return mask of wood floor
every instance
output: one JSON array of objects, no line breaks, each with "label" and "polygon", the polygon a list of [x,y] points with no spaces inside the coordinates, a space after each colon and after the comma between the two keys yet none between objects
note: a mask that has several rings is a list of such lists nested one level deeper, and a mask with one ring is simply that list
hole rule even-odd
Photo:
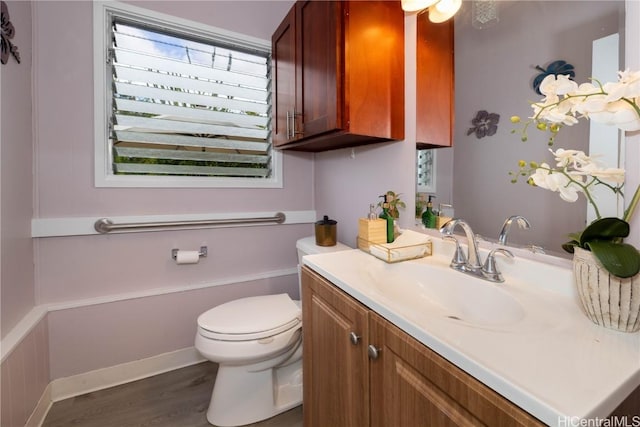
[{"label": "wood floor", "polygon": [[[211,427],[205,418],[217,370],[217,365],[208,361],[195,365],[119,386],[86,394],[54,403],[46,417],[42,427],[148,427]],[[262,422],[251,424],[252,427],[302,427],[302,405],[294,409]]]}]

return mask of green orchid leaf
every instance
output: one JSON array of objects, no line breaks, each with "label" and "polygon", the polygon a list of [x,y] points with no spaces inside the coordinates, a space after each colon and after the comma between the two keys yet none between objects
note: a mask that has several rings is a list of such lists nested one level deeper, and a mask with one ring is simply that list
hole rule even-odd
[{"label": "green orchid leaf", "polygon": [[562,248],[567,252],[572,254],[574,253],[574,249],[576,246],[580,247],[580,245],[579,240],[575,239],[572,240],[567,242],[563,244],[562,243]]},{"label": "green orchid leaf", "polygon": [[586,248],[590,250],[608,272],[620,278],[628,278],[634,276],[640,272],[640,253],[632,245],[624,243],[617,243],[609,241],[592,240],[586,244]]},{"label": "green orchid leaf", "polygon": [[630,228],[628,223],[618,218],[611,217],[609,218],[602,218],[595,221],[585,228],[580,237],[580,246],[583,247],[588,243],[594,240],[610,240],[618,238],[623,238],[629,236]]}]

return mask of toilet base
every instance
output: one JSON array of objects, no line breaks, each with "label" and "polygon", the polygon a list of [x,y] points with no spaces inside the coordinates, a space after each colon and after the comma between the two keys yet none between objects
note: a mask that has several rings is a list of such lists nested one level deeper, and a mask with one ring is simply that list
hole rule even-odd
[{"label": "toilet base", "polygon": [[207,415],[208,422],[218,427],[234,427],[254,423],[272,417],[302,404],[302,367],[301,360],[281,367],[252,372],[250,366],[219,366]]}]

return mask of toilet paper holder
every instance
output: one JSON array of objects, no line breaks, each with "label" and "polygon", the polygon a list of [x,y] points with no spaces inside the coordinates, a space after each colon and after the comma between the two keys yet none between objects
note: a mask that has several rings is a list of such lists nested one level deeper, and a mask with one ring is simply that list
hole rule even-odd
[{"label": "toilet paper holder", "polygon": [[[208,250],[207,246],[201,246],[198,253],[199,257],[199,258],[206,257],[207,257]],[[179,250],[180,249],[175,248],[171,250],[171,256],[173,260],[177,260],[177,254]]]}]

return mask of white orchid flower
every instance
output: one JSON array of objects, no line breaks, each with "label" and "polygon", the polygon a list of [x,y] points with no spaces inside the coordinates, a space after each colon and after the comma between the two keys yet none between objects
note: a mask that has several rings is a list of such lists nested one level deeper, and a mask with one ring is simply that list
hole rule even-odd
[{"label": "white orchid flower", "polygon": [[551,169],[548,164],[544,163],[529,177],[535,184],[537,186],[551,191],[558,192],[561,198],[568,202],[575,202],[578,198],[578,193],[582,191],[581,187],[577,183],[583,183],[583,176],[568,173],[569,177],[563,173],[559,173],[549,169]]},{"label": "white orchid flower", "polygon": [[551,95],[563,95],[571,93],[576,91],[578,87],[577,83],[570,79],[568,75],[557,75],[550,74],[544,78],[539,87],[541,93],[546,96]]},{"label": "white orchid flower", "polygon": [[624,97],[630,99],[640,97],[640,71],[633,72],[627,69],[626,71],[618,71],[619,81],[614,83],[606,83],[603,87],[608,94],[608,101],[615,101]]},{"label": "white orchid flower", "polygon": [[624,183],[625,175],[624,169],[616,168],[609,168],[605,166],[599,161],[593,157],[586,155],[583,151],[575,150],[566,150],[561,148],[555,151],[549,150],[556,158],[558,167],[567,168],[571,167],[572,171],[566,171],[573,176],[577,175],[590,176],[597,178],[604,181],[609,181],[618,184]]},{"label": "white orchid flower", "polygon": [[584,83],[580,85],[573,81],[566,75],[549,75],[541,82],[540,91],[546,96],[540,102],[532,104],[534,115],[531,119],[570,126],[576,124],[581,116],[628,131],[640,130],[640,114],[637,106],[640,101],[640,71],[633,72],[626,70],[619,72],[619,81],[606,83],[601,87],[592,83]]},{"label": "white orchid flower", "polygon": [[601,90],[591,83],[584,83],[578,87],[578,89],[574,95],[575,97],[571,98],[572,106],[573,111],[588,116],[593,112],[599,112],[605,110],[607,106],[607,96],[601,92]]},{"label": "white orchid flower", "polygon": [[557,162],[557,166],[565,168],[571,166],[578,169],[581,165],[586,164],[592,162],[591,158],[582,151],[576,150],[567,150],[560,148],[554,152],[553,150],[549,150],[555,157]]},{"label": "white orchid flower", "polygon": [[[541,101],[531,104],[534,114],[523,128],[521,140],[527,141],[527,127],[533,123],[540,130],[550,132],[549,145],[553,145],[557,134],[561,129],[560,124],[570,126],[578,123],[579,119],[584,118],[608,125],[612,125],[624,131],[640,131],[640,71],[619,71],[617,82],[602,84],[596,80],[578,85],[566,76],[549,75],[542,81],[539,88],[544,97]],[[521,175],[529,175],[529,183],[554,192],[558,192],[561,198],[568,202],[576,202],[579,193],[583,193],[587,200],[594,208],[598,219],[600,215],[594,194],[590,191],[593,186],[600,186],[608,188],[616,194],[621,193],[625,179],[625,170],[620,168],[610,168],[598,160],[596,155],[590,156],[579,150],[560,149],[549,151],[554,155],[556,163],[554,169],[544,162],[538,167],[534,161],[528,164],[523,160],[519,161]],[[515,115],[511,122],[517,123],[520,119]],[[635,201],[640,193],[640,187],[636,192]]]},{"label": "white orchid flower", "polygon": [[560,102],[558,97],[550,95],[538,103],[533,104],[534,114],[534,118],[537,120],[542,120],[554,123],[561,123],[568,126],[578,123],[577,117],[575,118],[571,109],[572,106],[568,103],[564,102]]},{"label": "white orchid flower", "polygon": [[622,100],[608,103],[605,110],[590,112],[588,116],[592,120],[596,122],[615,126],[624,131],[633,131],[640,130],[640,117],[630,104]]},{"label": "white orchid flower", "polygon": [[541,118],[552,123],[560,123],[569,126],[571,126],[578,123],[578,119],[571,114],[567,113],[555,108],[545,111],[545,114],[541,114],[540,117]]},{"label": "white orchid flower", "polygon": [[625,180],[625,170],[618,168],[603,168],[594,163],[590,163],[580,170],[580,173],[594,177],[599,179],[605,181],[611,182],[617,184],[623,184]]}]

